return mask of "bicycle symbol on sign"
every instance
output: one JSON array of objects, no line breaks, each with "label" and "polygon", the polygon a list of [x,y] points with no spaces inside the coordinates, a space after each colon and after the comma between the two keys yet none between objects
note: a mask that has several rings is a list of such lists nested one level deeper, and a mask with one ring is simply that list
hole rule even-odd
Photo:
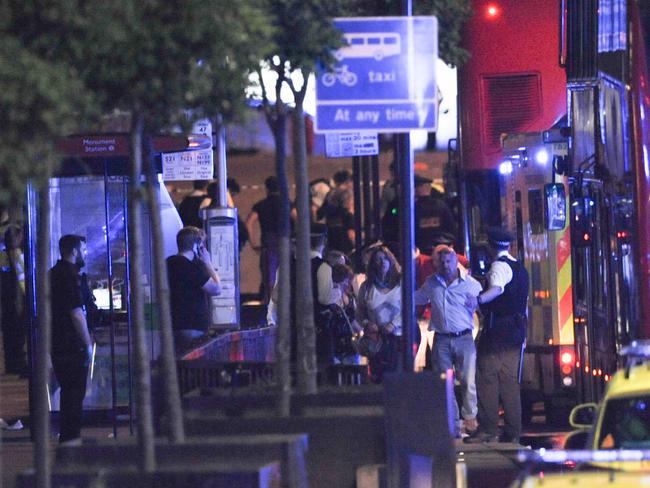
[{"label": "bicycle symbol on sign", "polygon": [[334,85],[337,80],[341,83],[347,86],[355,86],[358,80],[357,74],[348,70],[348,65],[343,65],[340,67],[336,67],[334,72],[330,72],[326,73],[322,76],[322,82],[326,87],[330,87]]}]

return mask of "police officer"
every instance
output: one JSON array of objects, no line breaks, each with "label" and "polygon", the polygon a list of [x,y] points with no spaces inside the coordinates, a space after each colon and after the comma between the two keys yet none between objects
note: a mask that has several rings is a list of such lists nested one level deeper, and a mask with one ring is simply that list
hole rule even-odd
[{"label": "police officer", "polygon": [[24,290],[25,285],[24,260],[22,249],[23,234],[21,229],[16,225],[6,225],[0,224],[0,302],[1,306],[0,323],[2,332],[4,351],[5,373],[23,375],[27,374],[27,362],[24,348],[25,344],[25,323]]},{"label": "police officer", "polygon": [[415,225],[415,245],[423,253],[431,256],[433,248],[432,243],[438,240],[442,234],[455,236],[456,230],[456,225],[452,212],[442,198],[442,194],[437,193],[435,196],[432,194],[431,179],[416,174],[414,178],[415,192],[414,219]]},{"label": "police officer", "polygon": [[509,232],[498,228],[488,230],[489,251],[494,259],[487,274],[487,289],[477,296],[477,300],[486,318],[479,342],[477,361],[477,384],[479,429],[465,441],[474,443],[499,441],[497,424],[498,419],[499,399],[503,405],[505,424],[502,440],[506,442],[518,442],[521,432],[520,374],[525,344],[527,319],[527,304],[529,283],[528,274],[523,264],[515,259],[508,251],[510,243],[514,238]]}]

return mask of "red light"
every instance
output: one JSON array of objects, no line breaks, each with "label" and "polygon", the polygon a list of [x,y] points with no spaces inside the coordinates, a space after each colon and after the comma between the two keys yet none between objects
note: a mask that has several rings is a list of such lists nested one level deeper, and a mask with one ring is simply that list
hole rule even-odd
[{"label": "red light", "polygon": [[560,359],[562,364],[565,365],[569,365],[573,362],[574,358],[572,353],[568,351],[566,351],[561,354],[561,358]]},{"label": "red light", "polygon": [[583,239],[584,241],[588,241],[590,240],[590,236],[589,233],[584,233],[583,235]]},{"label": "red light", "polygon": [[576,361],[576,367],[579,368],[580,366],[580,362],[578,361]]},{"label": "red light", "polygon": [[486,14],[487,13],[487,18],[495,18],[499,15],[500,11],[498,7],[493,4],[491,4],[487,6]]}]

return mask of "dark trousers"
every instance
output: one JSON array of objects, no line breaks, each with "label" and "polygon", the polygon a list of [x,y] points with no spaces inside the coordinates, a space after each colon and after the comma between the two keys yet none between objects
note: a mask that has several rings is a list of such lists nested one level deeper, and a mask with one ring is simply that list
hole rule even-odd
[{"label": "dark trousers", "polygon": [[266,245],[262,247],[260,258],[260,265],[261,281],[260,290],[261,300],[266,304],[268,304],[275,283],[277,271],[279,267],[279,249],[276,242],[271,245]]},{"label": "dark trousers", "polygon": [[14,272],[0,271],[0,298],[1,302],[0,315],[0,325],[2,330],[4,354],[5,372],[19,374],[24,373],[27,365],[25,351],[25,325],[26,321],[24,311],[24,297],[19,297],[19,285]]},{"label": "dark trousers", "polygon": [[503,404],[505,422],[504,435],[507,439],[512,440],[518,439],[521,433],[521,411],[520,388],[518,377],[519,366],[521,354],[521,346],[504,345],[499,347],[494,346],[488,350],[479,347],[477,361],[477,373],[476,377],[478,400],[478,416],[480,429],[487,434],[494,435],[498,434],[498,421],[499,401]]},{"label": "dark trousers", "polygon": [[384,373],[394,372],[400,369],[401,336],[396,336],[392,334],[384,334],[382,337],[382,346],[379,352],[368,361],[369,367],[370,378],[373,383],[381,383],[383,378]]},{"label": "dark trousers", "polygon": [[55,375],[61,387],[60,402],[60,431],[59,442],[63,442],[81,437],[83,402],[86,391],[86,384],[88,369],[87,359],[83,351],[77,354],[53,355],[52,362]]},{"label": "dark trousers", "polygon": [[15,308],[14,304],[6,304],[2,303],[2,316],[0,320],[2,330],[4,354],[5,372],[12,374],[20,374],[24,372],[27,366],[24,345],[25,347],[25,332],[24,334],[25,320],[24,315],[20,314]]}]

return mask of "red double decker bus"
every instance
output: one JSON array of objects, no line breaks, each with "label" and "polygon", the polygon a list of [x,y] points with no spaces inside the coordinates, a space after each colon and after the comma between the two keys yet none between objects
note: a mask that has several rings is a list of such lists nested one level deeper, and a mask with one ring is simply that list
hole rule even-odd
[{"label": "red double decker bus", "polygon": [[650,337],[650,95],[644,36],[638,3],[633,0],[578,0],[556,1],[511,0],[473,1],[475,16],[467,25],[464,40],[472,58],[459,72],[459,158],[463,185],[466,246],[476,273],[487,268],[481,244],[486,226],[505,225],[517,236],[514,252],[525,263],[530,275],[529,326],[522,385],[524,412],[530,413],[531,402],[543,400],[550,420],[565,420],[570,407],[580,400],[595,400],[618,365],[617,349],[632,339]]}]

